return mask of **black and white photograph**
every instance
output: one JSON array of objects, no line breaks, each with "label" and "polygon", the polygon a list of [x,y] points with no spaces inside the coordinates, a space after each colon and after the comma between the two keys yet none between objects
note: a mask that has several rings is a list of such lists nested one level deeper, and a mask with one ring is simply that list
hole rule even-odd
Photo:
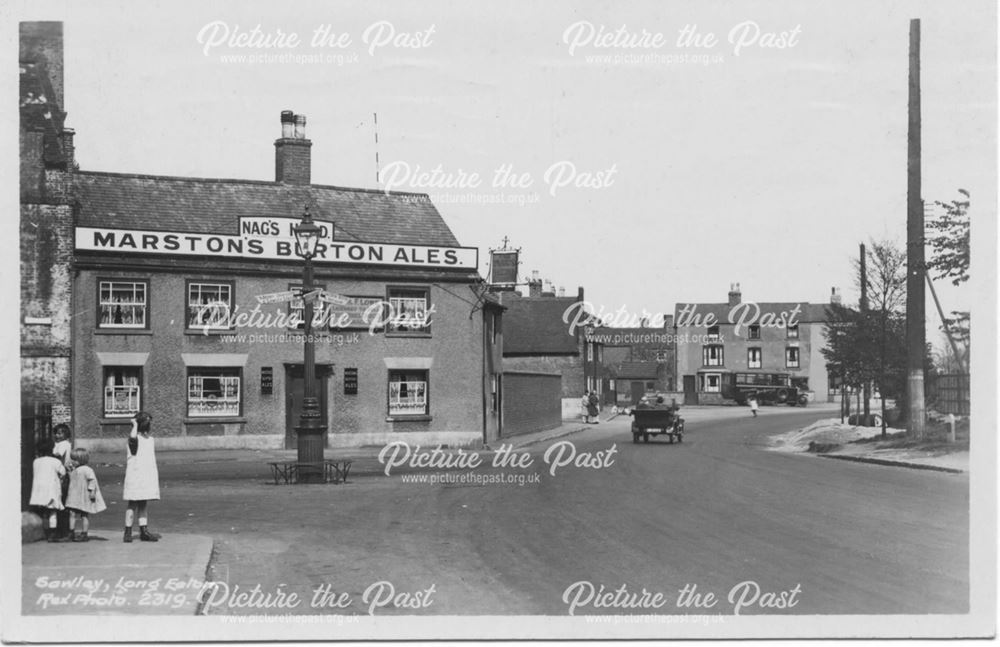
[{"label": "black and white photograph", "polygon": [[2,614],[4,642],[569,640],[995,638],[997,611],[997,5],[989,0],[822,0],[463,2],[18,0],[0,7],[3,114],[3,275],[4,359],[6,410]]}]

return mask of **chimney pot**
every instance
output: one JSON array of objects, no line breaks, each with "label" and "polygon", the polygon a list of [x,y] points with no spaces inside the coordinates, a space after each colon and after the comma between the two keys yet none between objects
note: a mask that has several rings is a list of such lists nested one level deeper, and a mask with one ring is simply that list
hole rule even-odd
[{"label": "chimney pot", "polygon": [[292,138],[294,134],[294,111],[286,110],[281,112],[281,114],[282,138]]},{"label": "chimney pot", "polygon": [[294,137],[297,139],[305,139],[306,115],[295,115],[294,120]]}]

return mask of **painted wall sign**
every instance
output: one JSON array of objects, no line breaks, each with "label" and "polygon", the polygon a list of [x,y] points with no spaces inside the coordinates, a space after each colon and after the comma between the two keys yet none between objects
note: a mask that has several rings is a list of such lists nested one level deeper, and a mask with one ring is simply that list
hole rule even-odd
[{"label": "painted wall sign", "polygon": [[260,390],[262,395],[269,395],[273,394],[273,367],[266,366],[262,366],[260,376]]},{"label": "painted wall sign", "polygon": [[61,404],[52,405],[51,414],[52,424],[62,424],[60,423],[70,424],[72,417],[72,410],[70,406]]},{"label": "painted wall sign", "polygon": [[358,392],[358,368],[344,368],[344,395],[356,395]]},{"label": "painted wall sign", "polygon": [[[299,260],[294,239],[268,236],[189,233],[109,228],[77,227],[75,233],[75,249],[82,251],[102,251],[114,253],[124,253],[194,256],[228,258],[286,260]],[[376,243],[353,241],[325,241],[317,244],[314,262],[334,264],[369,264],[373,265],[476,270],[478,266],[478,249],[471,247],[457,247]]]}]

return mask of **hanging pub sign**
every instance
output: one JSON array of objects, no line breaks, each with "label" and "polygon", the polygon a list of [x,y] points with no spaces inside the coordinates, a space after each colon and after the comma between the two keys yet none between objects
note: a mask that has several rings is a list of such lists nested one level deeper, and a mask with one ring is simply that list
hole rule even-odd
[{"label": "hanging pub sign", "polygon": [[503,285],[507,284],[512,285],[517,283],[518,258],[519,254],[516,250],[493,250],[489,252],[491,256],[490,277],[490,283],[494,285]]},{"label": "hanging pub sign", "polygon": [[[239,234],[177,232],[123,229],[108,227],[75,227],[75,249],[79,251],[97,251],[160,255],[174,255],[248,259],[299,260],[296,243],[290,229],[295,220],[286,218],[256,218],[240,218]],[[437,246],[348,241],[338,241],[324,237],[317,244],[313,262],[336,264],[365,264],[387,266],[413,266],[432,268],[477,270],[479,249],[472,247]]]},{"label": "hanging pub sign", "polygon": [[344,395],[356,395],[358,392],[358,368],[344,368]]},{"label": "hanging pub sign", "polygon": [[273,367],[264,366],[261,367],[260,380],[261,395],[271,395],[273,392]]}]

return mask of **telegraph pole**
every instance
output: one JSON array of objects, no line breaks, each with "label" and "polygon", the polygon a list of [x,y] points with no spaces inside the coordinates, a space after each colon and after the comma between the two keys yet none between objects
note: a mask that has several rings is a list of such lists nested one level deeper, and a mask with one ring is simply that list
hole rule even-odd
[{"label": "telegraph pole", "polygon": [[920,36],[920,19],[912,19],[910,23],[909,40],[907,204],[907,287],[906,332],[908,356],[907,366],[908,432],[914,437],[923,438],[925,430],[924,374],[924,360],[926,352],[925,305],[924,213],[921,192]]},{"label": "telegraph pole", "polygon": [[[866,259],[866,248],[864,244],[860,244],[860,260],[859,258],[861,293],[859,307],[865,332],[867,337],[869,322],[868,312],[869,308],[868,295],[868,285]],[[859,413],[863,413],[863,425],[867,427],[870,414],[871,382],[866,376],[863,386],[863,397],[864,401],[863,408]]]}]

